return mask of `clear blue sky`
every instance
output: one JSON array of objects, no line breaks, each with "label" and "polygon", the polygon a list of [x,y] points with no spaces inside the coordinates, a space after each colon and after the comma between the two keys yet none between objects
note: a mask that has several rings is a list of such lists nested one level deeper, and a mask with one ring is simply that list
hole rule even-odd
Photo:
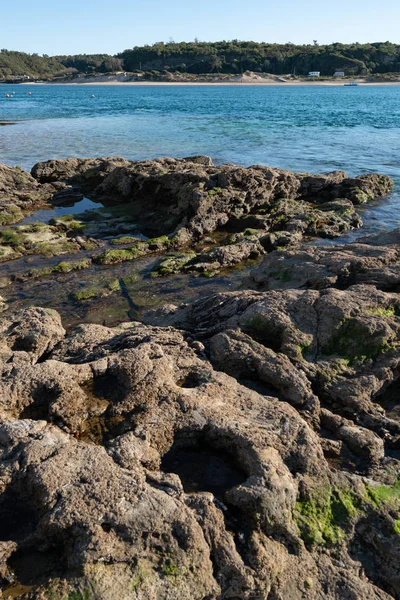
[{"label": "clear blue sky", "polygon": [[203,41],[211,41],[235,39],[274,42],[312,43],[313,38],[320,43],[343,42],[391,41],[400,43],[400,0],[332,0],[328,2],[321,0],[195,0],[88,0],[2,0],[1,5],[1,47],[9,49],[50,54],[95,53],[104,52],[113,54],[136,45],[151,44],[158,41],[190,41],[197,37]]}]

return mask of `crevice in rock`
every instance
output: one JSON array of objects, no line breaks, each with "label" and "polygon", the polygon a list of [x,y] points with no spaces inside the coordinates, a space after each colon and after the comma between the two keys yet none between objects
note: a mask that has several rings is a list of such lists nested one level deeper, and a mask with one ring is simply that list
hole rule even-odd
[{"label": "crevice in rock", "polygon": [[192,493],[205,491],[210,492],[221,501],[225,501],[225,495],[227,491],[245,481],[248,477],[228,453],[210,446],[204,439],[199,438],[191,444],[185,444],[178,440],[163,458],[161,467],[163,471],[179,475],[186,493]]},{"label": "crevice in rock", "polygon": [[32,509],[21,491],[10,485],[0,497],[0,541],[13,541],[17,542],[32,534],[36,529],[39,519],[36,511]]},{"label": "crevice in rock", "polygon": [[379,404],[385,411],[387,418],[392,419],[399,422],[400,418],[400,378],[398,378],[373,398],[373,401]]},{"label": "crevice in rock", "polygon": [[45,551],[40,551],[32,547],[19,550],[13,553],[7,563],[10,569],[11,576],[10,581],[2,586],[2,590],[5,597],[17,597],[28,592],[33,591],[36,586],[48,584],[51,579],[64,576],[66,571],[66,567],[63,548],[59,546],[55,546]]},{"label": "crevice in rock", "polygon": [[360,562],[369,580],[380,589],[398,599],[400,598],[400,588],[396,566],[397,562],[398,550],[395,544],[391,543],[390,538],[397,537],[392,531],[388,532],[388,522],[386,518],[381,515],[374,514],[360,520],[355,529],[354,535],[349,546],[349,554],[353,560]]},{"label": "crevice in rock", "polygon": [[121,383],[117,375],[110,373],[106,373],[106,374],[94,377],[90,385],[85,388],[85,393],[90,393],[96,397],[107,400],[110,402],[118,402],[124,399],[125,391],[121,387]]},{"label": "crevice in rock", "polygon": [[261,380],[257,378],[252,379],[248,377],[241,377],[237,379],[238,383],[262,395],[276,398],[282,401],[287,401],[279,392],[278,390],[271,385],[267,385]]},{"label": "crevice in rock", "polygon": [[[248,561],[248,540],[251,533],[251,527],[247,517],[241,509],[227,501],[227,492],[245,481],[248,476],[229,452],[214,447],[208,443],[204,436],[194,436],[190,442],[186,436],[182,439],[177,439],[169,451],[162,459],[161,470],[179,475],[185,492],[191,494],[202,492],[209,492],[213,494],[224,518],[226,530],[231,533],[238,553],[246,565],[251,566]],[[211,556],[215,571],[219,570],[218,562]]]},{"label": "crevice in rock", "polygon": [[45,384],[37,384],[35,388],[31,391],[32,402],[22,410],[20,417],[21,419],[44,420],[49,421],[49,407],[51,403],[55,402],[62,392],[62,391],[58,384],[52,385]]},{"label": "crevice in rock", "polygon": [[182,377],[182,378],[177,381],[177,386],[188,389],[193,389],[198,387],[204,383],[203,379],[200,373],[193,371],[194,372],[189,372]]}]

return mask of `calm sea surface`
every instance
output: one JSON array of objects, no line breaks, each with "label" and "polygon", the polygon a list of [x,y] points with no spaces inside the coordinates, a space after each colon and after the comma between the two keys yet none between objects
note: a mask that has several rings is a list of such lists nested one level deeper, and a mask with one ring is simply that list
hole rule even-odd
[{"label": "calm sea surface", "polygon": [[[144,159],[167,155],[176,157],[202,153],[210,155],[216,162],[230,162],[246,165],[257,163],[300,171],[323,172],[335,169],[346,169],[351,175],[376,171],[390,174],[396,181],[396,192],[389,198],[379,202],[364,214],[370,229],[392,228],[400,225],[400,86],[349,87],[217,86],[185,87],[159,86],[102,86],[0,85],[0,120],[19,120],[18,124],[0,128],[0,162],[29,169],[39,160],[77,156],[122,156],[129,159]],[[4,94],[14,92],[13,99],[6,98]]]}]

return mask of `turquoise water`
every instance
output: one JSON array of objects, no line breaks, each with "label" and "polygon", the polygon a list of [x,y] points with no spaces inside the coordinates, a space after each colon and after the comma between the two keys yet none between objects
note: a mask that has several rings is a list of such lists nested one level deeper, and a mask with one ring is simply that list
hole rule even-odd
[{"label": "turquoise water", "polygon": [[[345,169],[351,174],[378,171],[389,174],[400,184],[400,86],[349,87],[307,86],[294,87],[274,86],[203,86],[199,87],[169,86],[102,86],[52,85],[12,86],[0,85],[0,120],[18,120],[18,124],[0,128],[0,161],[29,169],[36,161],[73,156],[103,156],[118,155],[131,159],[153,158],[159,156],[182,156],[201,153],[210,155],[217,162],[231,162],[246,165],[258,163],[300,171],[323,172],[335,169]],[[396,192],[386,205],[382,218],[389,218],[392,227],[400,224],[398,219],[400,200]],[[5,94],[14,91],[13,99],[5,99]]]}]

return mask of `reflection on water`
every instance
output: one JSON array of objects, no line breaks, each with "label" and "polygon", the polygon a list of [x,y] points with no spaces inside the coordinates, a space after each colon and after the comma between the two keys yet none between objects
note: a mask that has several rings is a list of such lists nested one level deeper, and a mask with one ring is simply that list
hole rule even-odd
[{"label": "reflection on water", "polygon": [[82,200],[77,202],[72,205],[64,206],[53,206],[55,207],[36,211],[34,214],[27,217],[22,221],[17,224],[20,225],[24,225],[37,222],[44,222],[46,223],[53,218],[64,216],[70,214],[77,215],[85,212],[103,207],[103,204],[89,200],[88,198],[83,198]]}]

